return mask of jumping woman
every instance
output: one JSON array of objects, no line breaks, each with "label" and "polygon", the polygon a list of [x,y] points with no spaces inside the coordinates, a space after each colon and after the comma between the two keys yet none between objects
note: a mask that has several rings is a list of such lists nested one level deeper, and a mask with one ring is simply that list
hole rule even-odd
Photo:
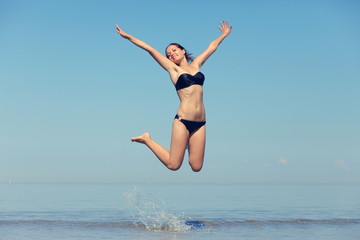
[{"label": "jumping woman", "polygon": [[116,30],[121,36],[149,53],[159,64],[163,68],[168,72],[171,80],[175,86],[180,101],[180,105],[173,122],[170,151],[165,148],[150,138],[150,133],[145,133],[137,137],[131,138],[131,141],[141,143],[146,145],[169,170],[178,170],[181,166],[183,161],[186,148],[188,148],[189,158],[189,163],[193,171],[197,172],[201,170],[203,165],[206,137],[206,120],[205,109],[203,101],[203,84],[206,77],[199,71],[205,62],[216,50],[220,44],[231,32],[232,28],[227,21],[222,21],[219,27],[221,35],[211,42],[205,51],[195,58],[191,57],[184,47],[177,43],[170,43],[165,50],[166,56],[163,55],[144,41],[140,40],[125,32],[116,24]]}]

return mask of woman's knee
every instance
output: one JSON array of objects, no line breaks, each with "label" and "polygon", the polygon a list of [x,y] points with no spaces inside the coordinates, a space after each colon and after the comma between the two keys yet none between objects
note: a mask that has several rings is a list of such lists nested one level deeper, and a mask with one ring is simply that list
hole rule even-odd
[{"label": "woman's knee", "polygon": [[171,161],[167,164],[167,168],[170,170],[175,171],[179,170],[182,164],[182,162]]},{"label": "woman's knee", "polygon": [[193,164],[195,163],[190,163],[190,165],[192,169],[194,172],[198,172],[201,171],[203,164],[201,163],[197,163]]},{"label": "woman's knee", "polygon": [[169,170],[175,171],[179,170],[181,166],[179,165],[170,165],[168,166],[167,166]]}]

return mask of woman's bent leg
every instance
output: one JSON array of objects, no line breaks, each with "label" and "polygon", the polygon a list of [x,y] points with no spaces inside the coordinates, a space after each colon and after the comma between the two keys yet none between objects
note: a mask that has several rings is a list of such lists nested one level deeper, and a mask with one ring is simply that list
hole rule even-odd
[{"label": "woman's bent leg", "polygon": [[177,170],[180,168],[183,161],[184,155],[187,145],[189,135],[184,125],[178,120],[174,120],[172,129],[172,133],[170,151],[165,148],[153,140],[151,138],[149,133],[144,133],[143,135],[131,139],[132,141],[142,143],[149,147],[149,148],[166,167],[171,170]]}]

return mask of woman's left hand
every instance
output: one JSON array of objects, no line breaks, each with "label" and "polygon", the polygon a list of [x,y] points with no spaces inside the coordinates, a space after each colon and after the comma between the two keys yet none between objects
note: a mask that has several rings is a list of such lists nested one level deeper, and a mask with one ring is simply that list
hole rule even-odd
[{"label": "woman's left hand", "polygon": [[222,25],[218,27],[222,32],[225,36],[227,36],[231,33],[232,27],[231,25],[230,27],[227,21],[223,21],[219,24]]}]

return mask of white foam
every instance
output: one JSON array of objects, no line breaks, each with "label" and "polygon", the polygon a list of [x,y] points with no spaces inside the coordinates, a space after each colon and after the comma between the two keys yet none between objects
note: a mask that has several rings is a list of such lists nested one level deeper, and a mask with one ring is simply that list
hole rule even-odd
[{"label": "white foam", "polygon": [[128,199],[129,203],[137,209],[139,216],[139,221],[145,226],[146,230],[151,231],[181,232],[185,232],[191,230],[191,226],[185,225],[185,218],[182,214],[171,213],[167,208],[165,203],[161,200],[157,200],[148,193],[144,191],[137,188],[133,188],[135,189],[130,193],[124,193],[125,197]]}]

